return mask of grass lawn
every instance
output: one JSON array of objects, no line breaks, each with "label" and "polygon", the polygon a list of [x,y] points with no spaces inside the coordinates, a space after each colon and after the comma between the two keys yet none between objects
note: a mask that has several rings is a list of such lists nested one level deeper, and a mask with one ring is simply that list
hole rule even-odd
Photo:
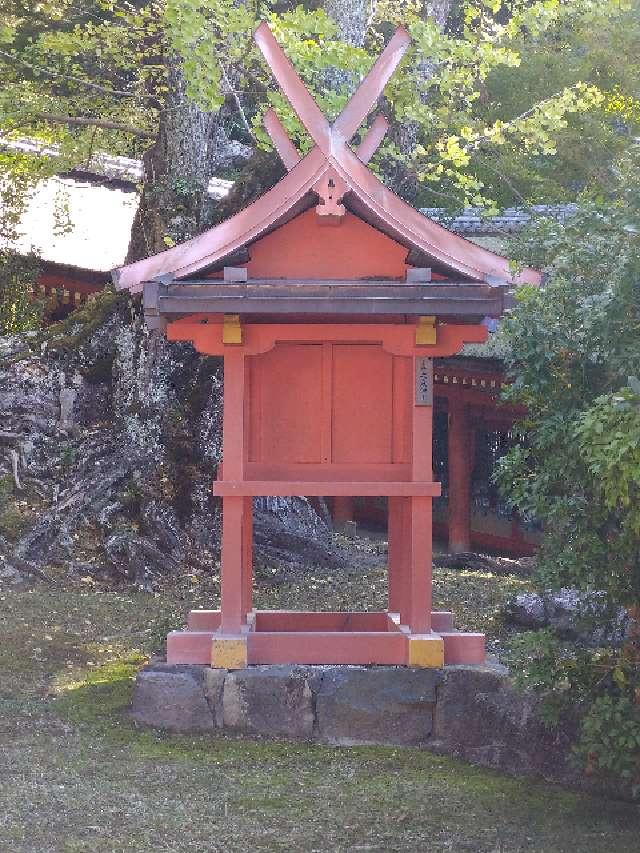
[{"label": "grass lawn", "polygon": [[[540,783],[515,780],[413,749],[383,748],[331,748],[314,745],[204,737],[168,736],[135,729],[126,716],[134,672],[148,654],[159,647],[168,627],[178,625],[191,605],[210,603],[210,583],[192,576],[160,594],[101,590],[87,582],[54,587],[39,583],[28,589],[4,589],[0,594],[0,851],[154,851],[463,851],[495,853],[516,851],[636,853],[640,848],[640,808],[579,795]],[[523,580],[455,572],[437,572],[435,585],[438,604],[457,603],[465,627],[477,626]],[[344,583],[320,579],[259,586],[259,605],[293,605],[317,592],[325,607],[340,604]],[[498,637],[501,625],[494,620],[489,627]],[[369,595],[375,575],[363,582]]]}]

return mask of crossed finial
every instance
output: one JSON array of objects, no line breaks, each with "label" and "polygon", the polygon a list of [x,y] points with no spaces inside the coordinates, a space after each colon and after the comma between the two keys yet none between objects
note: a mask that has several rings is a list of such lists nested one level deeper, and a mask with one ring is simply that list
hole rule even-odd
[{"label": "crossed finial", "polygon": [[[277,42],[267,23],[263,22],[256,31],[254,38],[279,85],[302,123],[322,153],[329,157],[347,146],[378,99],[412,41],[409,33],[400,26],[369,72],[333,124],[329,123]],[[273,109],[269,109],[264,116],[264,125],[287,170],[291,169],[302,159]],[[318,213],[329,215],[340,215],[345,212],[339,201],[346,188],[335,173],[323,176],[322,185],[317,188],[322,201]],[[363,163],[368,163],[382,141],[389,126],[386,118],[380,113],[372,123],[356,150],[356,154]]]}]

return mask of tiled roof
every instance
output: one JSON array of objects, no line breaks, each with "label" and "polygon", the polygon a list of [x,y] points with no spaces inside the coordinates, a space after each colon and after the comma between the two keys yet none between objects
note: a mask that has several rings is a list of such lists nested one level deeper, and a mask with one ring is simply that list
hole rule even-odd
[{"label": "tiled roof", "polygon": [[467,235],[506,235],[519,230],[524,227],[537,217],[545,217],[552,218],[562,221],[574,215],[578,209],[576,204],[557,204],[553,205],[535,205],[525,208],[506,208],[500,214],[493,216],[483,215],[482,209],[474,208],[465,209],[462,214],[454,216],[448,215],[443,208],[421,208],[421,212],[430,218],[439,222],[456,233]]},{"label": "tiled roof", "polygon": [[[103,152],[95,152],[87,164],[76,164],[75,171],[82,174],[90,174],[112,180],[120,180],[130,182],[134,184],[139,183],[143,177],[143,164],[141,160],[119,156],[110,155]],[[59,146],[44,143],[39,140],[31,138],[7,139],[0,134],[0,147],[11,150],[48,157],[57,157],[62,155]],[[212,198],[219,199],[227,195],[233,182],[222,178],[212,177],[209,183],[209,194]]]}]

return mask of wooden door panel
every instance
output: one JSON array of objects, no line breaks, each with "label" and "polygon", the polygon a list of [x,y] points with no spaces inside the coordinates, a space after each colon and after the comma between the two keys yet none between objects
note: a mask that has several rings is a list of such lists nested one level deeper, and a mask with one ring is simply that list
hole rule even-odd
[{"label": "wooden door panel", "polygon": [[337,345],[333,346],[333,362],[332,385],[333,392],[332,419],[332,462],[337,463],[389,463],[393,461],[392,448],[393,432],[392,428],[393,358],[378,345]]},{"label": "wooden door panel", "polygon": [[322,411],[322,344],[278,344],[269,352],[251,359],[251,374],[252,404],[250,408],[249,457],[251,461],[277,463],[320,463],[321,456],[323,420]]}]

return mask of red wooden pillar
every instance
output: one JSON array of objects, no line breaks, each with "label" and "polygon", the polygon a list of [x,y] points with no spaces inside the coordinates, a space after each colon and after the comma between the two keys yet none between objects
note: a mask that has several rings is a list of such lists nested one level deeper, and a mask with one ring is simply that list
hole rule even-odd
[{"label": "red wooden pillar", "polygon": [[[417,634],[430,632],[431,628],[432,590],[432,497],[414,497],[408,498],[408,524],[405,530],[409,576],[408,624],[412,632]],[[427,394],[428,402],[417,400],[420,364],[424,360],[413,357],[412,449],[412,481],[429,481],[433,480],[432,455],[432,363],[428,362],[431,391]]]},{"label": "red wooden pillar", "polygon": [[450,398],[449,405],[448,436],[448,461],[449,483],[448,511],[449,549],[450,553],[463,553],[470,550],[471,510],[472,438],[468,409],[463,401]]},{"label": "red wooden pillar", "polygon": [[[246,616],[248,583],[245,577],[246,572],[251,578],[251,566],[247,564],[250,553],[248,531],[250,524],[247,518],[247,500],[243,497],[229,496],[223,498],[223,514],[221,560],[221,634],[239,635]],[[231,346],[225,349],[224,360],[223,423],[223,462],[225,479],[242,481],[244,473],[244,430],[245,364],[244,352]]]},{"label": "red wooden pillar", "polygon": [[410,506],[410,499],[399,497],[390,497],[388,503],[388,608],[390,612],[400,614],[400,622],[407,625],[409,616],[408,605],[410,597],[408,558],[409,554],[408,541],[408,510]]},{"label": "red wooden pillar", "polygon": [[251,612],[253,607],[253,573],[252,569],[253,547],[253,501],[252,497],[245,497],[243,508],[243,527],[242,534],[243,538],[242,547],[242,614],[243,622],[246,621],[247,614]]},{"label": "red wooden pillar", "polygon": [[243,592],[242,588],[243,552],[242,544],[244,501],[243,497],[223,497],[222,549],[221,566],[221,633],[235,635],[240,633],[243,622]]},{"label": "red wooden pillar", "polygon": [[337,526],[346,522],[353,521],[354,517],[354,498],[351,496],[337,496],[332,499],[333,518],[334,524]]}]

